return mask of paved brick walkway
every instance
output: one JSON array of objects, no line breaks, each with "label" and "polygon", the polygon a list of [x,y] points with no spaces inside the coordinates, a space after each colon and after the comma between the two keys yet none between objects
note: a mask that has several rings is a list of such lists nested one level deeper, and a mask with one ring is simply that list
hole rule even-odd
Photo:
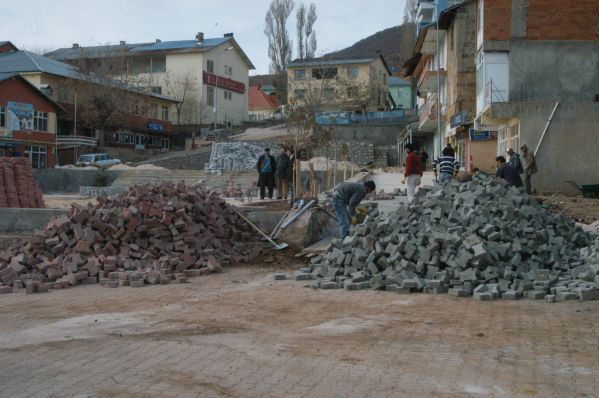
[{"label": "paved brick walkway", "polygon": [[378,397],[595,397],[599,389],[599,316],[599,302],[570,302],[551,305],[532,301],[483,303],[446,296],[408,295],[380,292],[315,291],[298,282],[273,282],[270,270],[237,268],[222,274],[194,279],[191,284],[148,287],[109,289],[96,286],[85,286],[38,295],[13,294],[0,296],[0,397]]}]

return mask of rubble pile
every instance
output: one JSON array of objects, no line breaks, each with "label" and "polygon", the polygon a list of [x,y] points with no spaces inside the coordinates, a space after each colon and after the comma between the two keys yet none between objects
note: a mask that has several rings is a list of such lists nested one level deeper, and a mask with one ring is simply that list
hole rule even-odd
[{"label": "rubble pile", "polygon": [[[214,143],[209,163],[205,169],[210,170],[233,171],[244,171],[255,170],[258,158],[263,152],[264,146],[260,146],[259,143],[235,142],[220,142]],[[271,153],[276,156],[276,149]]]},{"label": "rubble pile", "polygon": [[76,284],[99,283],[109,287],[126,286],[140,287],[146,284],[185,282],[188,277],[220,271],[225,264],[248,262],[261,252],[256,236],[231,207],[213,192],[206,191],[199,185],[192,187],[181,184],[163,183],[159,185],[134,186],[118,197],[98,198],[97,205],[73,205],[69,214],[51,220],[44,230],[38,230],[29,238],[0,254],[0,293],[6,293],[25,286],[29,292],[68,287]]},{"label": "rubble pile", "polygon": [[43,194],[33,177],[32,167],[28,158],[16,158],[2,157],[0,160],[0,207],[4,208],[8,207],[13,208],[44,208]]},{"label": "rubble pile", "polygon": [[577,299],[598,299],[599,273],[599,243],[594,236],[584,232],[570,219],[550,212],[521,190],[508,187],[503,180],[477,175],[470,183],[422,188],[411,203],[384,217],[379,216],[376,210],[352,229],[352,234],[343,240],[335,240],[327,252],[312,259],[311,265],[294,274],[297,280],[317,280],[316,285],[325,289],[344,288],[351,290],[370,288],[401,292],[447,293],[459,297],[472,295],[480,300],[531,298],[550,302]]}]

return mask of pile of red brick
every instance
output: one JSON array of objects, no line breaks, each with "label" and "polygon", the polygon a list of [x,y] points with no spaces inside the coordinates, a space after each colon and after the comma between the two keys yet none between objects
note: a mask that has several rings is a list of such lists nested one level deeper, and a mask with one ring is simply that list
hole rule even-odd
[{"label": "pile of red brick", "polygon": [[224,265],[248,262],[261,252],[257,236],[223,199],[199,186],[176,185],[164,183],[160,185],[135,186],[121,196],[99,200],[97,205],[80,206],[73,205],[69,214],[50,221],[44,230],[35,231],[32,237],[17,244],[0,255],[0,294],[26,287],[28,292],[62,288],[81,283],[99,283],[109,287],[127,286],[140,287],[146,284],[185,282],[188,277],[221,271]]},{"label": "pile of red brick", "polygon": [[0,159],[0,207],[23,208],[45,208],[42,192],[33,178],[32,166],[28,158],[12,158],[4,157]]}]

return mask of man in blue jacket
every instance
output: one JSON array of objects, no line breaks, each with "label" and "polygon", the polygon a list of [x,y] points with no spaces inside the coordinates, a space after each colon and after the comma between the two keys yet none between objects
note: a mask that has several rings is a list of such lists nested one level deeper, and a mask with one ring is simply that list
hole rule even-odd
[{"label": "man in blue jacket", "polygon": [[268,198],[271,199],[273,198],[273,192],[275,184],[275,180],[276,164],[275,158],[270,154],[270,148],[265,148],[263,154],[259,158],[257,164],[257,170],[259,174],[258,184],[257,184],[260,189],[260,198],[263,199],[265,198],[266,189],[268,189]]},{"label": "man in blue jacket", "polygon": [[332,202],[340,225],[340,238],[343,239],[349,234],[350,222],[350,216],[352,224],[356,224],[356,208],[368,193],[375,191],[376,187],[374,181],[367,181],[363,183],[345,182],[338,185],[334,189]]}]

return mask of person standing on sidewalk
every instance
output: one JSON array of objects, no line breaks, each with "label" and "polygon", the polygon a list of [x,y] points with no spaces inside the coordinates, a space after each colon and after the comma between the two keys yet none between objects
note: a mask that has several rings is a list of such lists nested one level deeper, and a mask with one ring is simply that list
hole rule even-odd
[{"label": "person standing on sidewalk", "polygon": [[460,165],[458,160],[452,155],[450,150],[447,147],[442,150],[442,156],[436,159],[433,163],[433,168],[436,179],[438,178],[438,182],[441,183],[451,182],[457,176],[459,169]]},{"label": "person standing on sidewalk", "polygon": [[416,187],[420,185],[421,181],[421,178],[423,174],[420,156],[414,151],[414,146],[410,143],[405,145],[405,149],[407,153],[406,165],[405,168],[404,179],[407,184],[407,191],[408,201],[412,200],[414,196],[416,191]]},{"label": "person standing on sidewalk", "polygon": [[422,149],[421,152],[421,160],[423,172],[427,170],[427,163],[429,156],[425,149]]},{"label": "person standing on sidewalk", "polygon": [[532,175],[538,172],[538,170],[534,153],[525,145],[521,146],[521,151],[524,158],[525,163],[524,172],[524,181],[525,189],[528,194],[532,194],[532,188],[531,183]]},{"label": "person standing on sidewalk", "polygon": [[270,148],[265,148],[263,154],[259,158],[257,164],[257,170],[259,174],[258,185],[260,189],[260,198],[263,199],[265,198],[266,189],[268,189],[268,198],[271,199],[273,198],[273,193],[275,182],[276,161],[274,157],[270,154]]},{"label": "person standing on sidewalk", "polygon": [[332,202],[340,227],[340,239],[344,239],[349,234],[350,224],[350,216],[351,218],[351,224],[354,225],[357,223],[356,216],[356,208],[368,193],[375,191],[376,187],[374,181],[367,181],[363,183],[345,182],[338,185],[334,188]]},{"label": "person standing on sidewalk", "polygon": [[276,159],[276,173],[275,171],[277,194],[277,199],[287,199],[289,188],[289,177],[290,161],[285,147],[281,146],[279,154]]}]

